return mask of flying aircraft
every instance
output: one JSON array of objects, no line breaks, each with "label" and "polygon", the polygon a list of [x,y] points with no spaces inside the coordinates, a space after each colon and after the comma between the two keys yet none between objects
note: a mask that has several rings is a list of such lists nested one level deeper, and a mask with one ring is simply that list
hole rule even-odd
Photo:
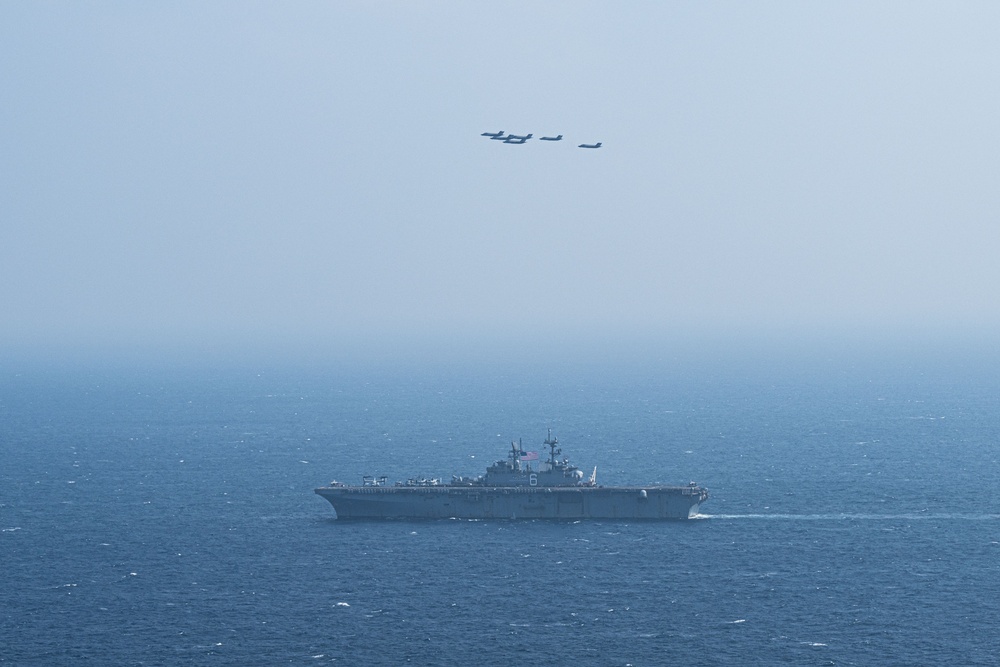
[{"label": "flying aircraft", "polygon": [[523,144],[529,139],[533,137],[533,135],[529,133],[529,134],[524,136],[510,135],[504,140],[504,143],[515,144]]},{"label": "flying aircraft", "polygon": [[595,144],[581,144],[577,147],[583,148],[596,149],[601,147],[603,143],[599,142]]},{"label": "flying aircraft", "polygon": [[503,137],[504,131],[502,130],[496,133],[485,132],[480,135],[488,138],[495,139]]},{"label": "flying aircraft", "polygon": [[548,141],[560,141],[563,139],[563,135],[559,134],[558,136],[554,137],[542,137],[538,138],[541,140]]}]

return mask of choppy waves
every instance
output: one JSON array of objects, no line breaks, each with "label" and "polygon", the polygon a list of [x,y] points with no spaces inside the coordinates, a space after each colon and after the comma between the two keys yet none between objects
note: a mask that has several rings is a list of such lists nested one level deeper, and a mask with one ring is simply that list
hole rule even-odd
[{"label": "choppy waves", "polygon": [[[688,383],[615,381],[613,371],[576,381],[549,377],[418,379],[217,377],[120,379],[112,377],[59,392],[40,385],[34,395],[19,394],[17,420],[0,422],[4,442],[15,442],[0,467],[1,664],[257,664],[476,665],[829,664],[998,664],[1000,652],[995,625],[999,614],[997,456],[982,434],[996,432],[998,414],[979,394],[921,388],[919,407],[948,419],[913,419],[913,387],[903,383],[888,390],[832,383],[819,401],[765,385]],[[670,483],[698,478],[713,493],[695,522],[513,521],[338,522],[313,488],[333,477],[350,480],[368,474],[474,473],[506,447],[507,423],[540,434],[551,425],[574,463],[599,465],[607,483],[657,476]]]}]

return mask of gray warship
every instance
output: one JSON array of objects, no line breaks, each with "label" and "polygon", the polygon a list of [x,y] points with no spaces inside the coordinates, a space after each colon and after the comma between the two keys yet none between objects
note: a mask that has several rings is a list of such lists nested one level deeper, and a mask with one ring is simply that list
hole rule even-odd
[{"label": "gray warship", "polygon": [[331,503],[338,519],[628,519],[644,520],[687,519],[697,516],[701,502],[708,500],[708,490],[693,482],[683,486],[600,486],[596,480],[596,466],[589,477],[566,459],[550,431],[544,443],[549,449],[547,461],[539,461],[538,453],[525,451],[520,442],[512,443],[506,459],[497,461],[488,467],[485,474],[475,477],[454,476],[450,482],[420,478],[389,484],[386,477],[365,476],[361,486],[333,482],[314,491]]}]

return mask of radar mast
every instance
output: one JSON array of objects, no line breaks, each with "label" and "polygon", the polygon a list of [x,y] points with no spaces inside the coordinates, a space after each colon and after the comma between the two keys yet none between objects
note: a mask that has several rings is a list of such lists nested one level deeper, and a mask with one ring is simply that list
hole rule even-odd
[{"label": "radar mast", "polygon": [[558,440],[557,438],[553,438],[551,434],[551,427],[548,430],[548,435],[543,444],[550,446],[550,454],[548,462],[550,469],[554,470],[557,467],[556,456],[562,453],[561,448],[557,448]]}]

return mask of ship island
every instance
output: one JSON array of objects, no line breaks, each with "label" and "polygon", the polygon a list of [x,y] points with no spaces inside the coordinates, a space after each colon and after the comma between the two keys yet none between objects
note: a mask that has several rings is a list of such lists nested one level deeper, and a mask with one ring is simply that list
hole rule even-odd
[{"label": "ship island", "polygon": [[520,442],[512,442],[506,459],[491,464],[484,474],[475,477],[453,476],[449,483],[437,478],[414,478],[389,484],[386,477],[364,476],[361,485],[350,485],[333,481],[329,485],[315,489],[315,493],[329,501],[338,519],[565,519],[685,520],[697,517],[701,504],[709,498],[708,490],[694,482],[684,485],[601,486],[597,482],[597,468],[588,476],[566,458],[550,430],[543,444],[549,448],[547,460],[540,460],[538,452],[524,450]]}]

